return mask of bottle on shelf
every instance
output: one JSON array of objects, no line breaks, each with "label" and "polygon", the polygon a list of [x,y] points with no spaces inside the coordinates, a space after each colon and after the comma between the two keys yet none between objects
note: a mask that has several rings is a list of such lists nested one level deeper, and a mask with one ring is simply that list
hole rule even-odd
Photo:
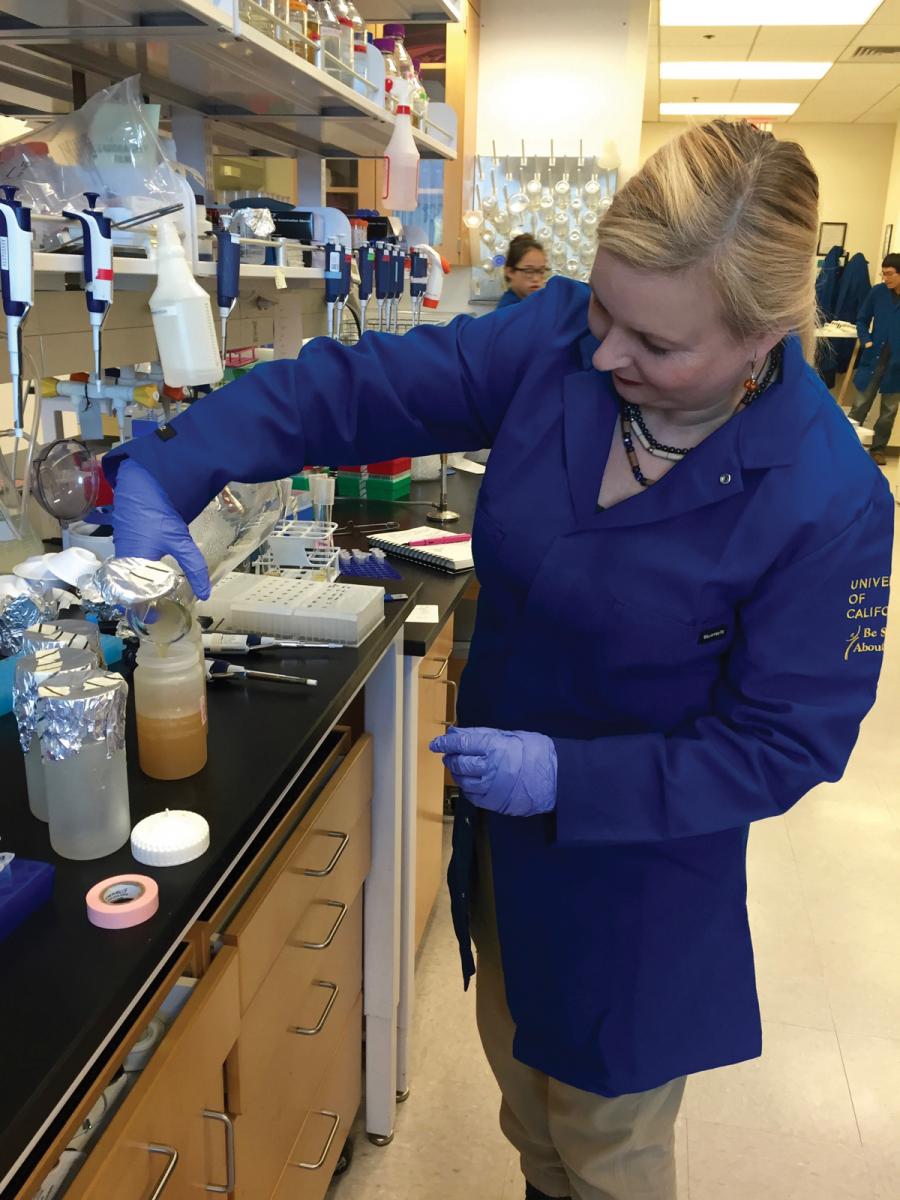
[{"label": "bottle on shelf", "polygon": [[306,24],[307,42],[305,46],[305,57],[310,64],[321,66],[320,43],[320,30],[319,15],[315,4],[312,0],[307,3]]},{"label": "bottle on shelf", "polygon": [[367,56],[368,36],[365,22],[352,0],[348,0],[348,6],[350,10],[353,30],[353,44],[354,56],[353,68],[356,75],[364,78],[368,77],[367,64]]},{"label": "bottle on shelf", "polygon": [[392,113],[396,110],[396,99],[394,93],[396,84],[400,77],[400,73],[394,53],[394,40],[390,38],[374,39],[374,45],[383,55],[385,70],[385,108]]},{"label": "bottle on shelf", "polygon": [[401,77],[411,80],[415,79],[415,71],[412,58],[405,46],[406,26],[400,23],[386,23],[383,28],[383,37],[394,41],[394,57]]},{"label": "bottle on shelf", "polygon": [[327,73],[340,80],[344,74],[342,67],[346,64],[346,59],[342,57],[341,48],[342,38],[340,25],[331,0],[316,0],[315,7],[318,14],[320,58],[319,66]]},{"label": "bottle on shelf", "polygon": [[309,6],[305,0],[289,0],[289,20],[292,37],[291,47],[300,58],[310,61],[311,49],[307,43],[308,33],[308,22]]},{"label": "bottle on shelf", "polygon": [[254,29],[268,37],[275,38],[275,26],[273,4],[275,0],[241,0],[240,7],[240,13],[241,19]]},{"label": "bottle on shelf", "polygon": [[354,45],[353,7],[349,0],[333,0],[335,12],[340,26],[340,59],[348,69],[340,77],[342,82],[352,87],[355,52]]},{"label": "bottle on shelf", "polygon": [[165,648],[143,639],[138,651],[134,676],[135,707],[140,768],[150,777],[163,780],[183,779],[195,774],[205,766],[207,759],[207,714],[205,677],[194,640],[186,638]]}]

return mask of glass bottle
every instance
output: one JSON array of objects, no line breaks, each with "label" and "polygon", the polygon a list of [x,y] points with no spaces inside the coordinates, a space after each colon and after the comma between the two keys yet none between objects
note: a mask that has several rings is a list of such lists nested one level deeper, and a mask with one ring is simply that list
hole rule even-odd
[{"label": "glass bottle", "polygon": [[66,647],[47,647],[21,657],[16,661],[13,694],[13,707],[17,722],[20,742],[25,757],[24,761],[29,805],[32,815],[45,822],[48,818],[44,772],[41,756],[39,739],[36,735],[36,708],[39,686],[62,671],[85,671],[97,668],[98,662],[96,656],[89,649],[77,650]]},{"label": "glass bottle", "polygon": [[274,39],[287,49],[292,49],[292,39],[290,21],[290,5],[289,0],[272,0]]},{"label": "glass bottle", "polygon": [[134,682],[139,762],[144,773],[155,779],[171,780],[187,778],[201,770],[207,762],[207,719],[206,684],[194,640],[187,639],[164,648],[143,640],[138,651]]},{"label": "glass bottle", "polygon": [[352,11],[352,6],[348,0],[333,0],[334,8],[340,27],[340,58],[347,68],[340,76],[342,82],[352,87],[353,79],[352,72],[354,64],[354,31]]},{"label": "glass bottle", "polygon": [[330,0],[316,0],[315,7],[318,13],[319,33],[319,44],[321,52],[321,69],[338,79],[342,77],[341,35],[341,26]]},{"label": "glass bottle", "polygon": [[36,709],[36,724],[44,770],[50,842],[57,854],[75,860],[90,860],[111,854],[127,842],[131,829],[125,747],[125,720],[128,686],[121,676],[98,670],[62,672],[49,678],[39,687]]},{"label": "glass bottle", "polygon": [[306,45],[306,57],[308,62],[313,65],[321,66],[320,55],[320,32],[319,15],[315,3],[310,0],[307,6],[306,27],[308,41]]},{"label": "glass bottle", "polygon": [[428,95],[423,85],[421,77],[421,63],[417,60],[413,60],[413,64],[416,80],[411,98],[412,123],[417,128],[424,129],[426,125],[429,100]]},{"label": "glass bottle", "polygon": [[385,106],[387,110],[392,112],[396,110],[396,103],[393,92],[395,82],[401,77],[394,54],[394,40],[389,38],[374,39],[374,44],[383,56],[385,71]]},{"label": "glass bottle", "polygon": [[289,0],[289,16],[292,35],[292,48],[298,56],[309,61],[310,57],[310,49],[305,39],[308,37],[308,19],[309,7],[305,0]]}]

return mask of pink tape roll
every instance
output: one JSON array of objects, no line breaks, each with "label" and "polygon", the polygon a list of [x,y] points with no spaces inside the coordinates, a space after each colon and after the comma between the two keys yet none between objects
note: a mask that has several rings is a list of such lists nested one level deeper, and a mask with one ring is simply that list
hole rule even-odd
[{"label": "pink tape roll", "polygon": [[159,905],[158,887],[154,879],[141,875],[121,875],[103,880],[90,889],[86,896],[87,913],[89,921],[96,926],[107,929],[120,929],[133,927],[147,920],[157,912]]}]

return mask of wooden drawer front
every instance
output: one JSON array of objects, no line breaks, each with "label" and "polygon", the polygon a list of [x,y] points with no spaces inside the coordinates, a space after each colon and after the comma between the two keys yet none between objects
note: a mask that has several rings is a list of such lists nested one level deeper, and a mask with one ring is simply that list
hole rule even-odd
[{"label": "wooden drawer front", "polygon": [[297,1138],[291,1150],[272,1200],[322,1200],[328,1188],[343,1145],[352,1127],[361,1100],[361,1064],[362,1000],[361,996],[345,1026],[339,1047],[331,1061]]},{"label": "wooden drawer front", "polygon": [[225,1130],[220,1122],[204,1117],[204,1110],[223,1112],[223,1065],[239,1034],[238,955],[232,946],[222,948],[110,1124],[67,1193],[71,1200],[142,1200],[154,1194],[164,1174],[171,1172],[161,1196],[166,1200],[188,1200],[209,1186],[226,1184]]},{"label": "wooden drawer front", "polygon": [[363,905],[361,894],[344,920],[330,948],[320,951],[285,947],[244,1016],[236,1054],[237,1080],[228,1090],[238,1115],[235,1126],[237,1173],[236,1200],[256,1200],[270,1196],[289,1151],[314,1100],[316,1090],[340,1043],[343,1026],[360,997],[362,978]]},{"label": "wooden drawer front", "polygon": [[[349,900],[355,895],[357,873],[362,861],[367,872],[370,852],[370,819],[373,771],[372,741],[368,735],[356,742],[317,803],[257,885],[227,931],[237,942],[240,958],[241,1009],[245,1011],[282,948],[291,937],[307,909],[317,897],[328,892],[330,900],[346,898],[332,893],[350,887]],[[363,848],[359,844],[359,833],[365,838]]]}]

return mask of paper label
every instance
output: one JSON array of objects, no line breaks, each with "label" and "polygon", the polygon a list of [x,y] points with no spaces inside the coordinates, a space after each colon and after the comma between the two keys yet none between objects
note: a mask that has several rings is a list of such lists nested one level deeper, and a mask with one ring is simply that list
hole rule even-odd
[{"label": "paper label", "polygon": [[276,269],[274,278],[276,289],[282,290],[287,288],[287,283],[284,271],[279,265]]}]

